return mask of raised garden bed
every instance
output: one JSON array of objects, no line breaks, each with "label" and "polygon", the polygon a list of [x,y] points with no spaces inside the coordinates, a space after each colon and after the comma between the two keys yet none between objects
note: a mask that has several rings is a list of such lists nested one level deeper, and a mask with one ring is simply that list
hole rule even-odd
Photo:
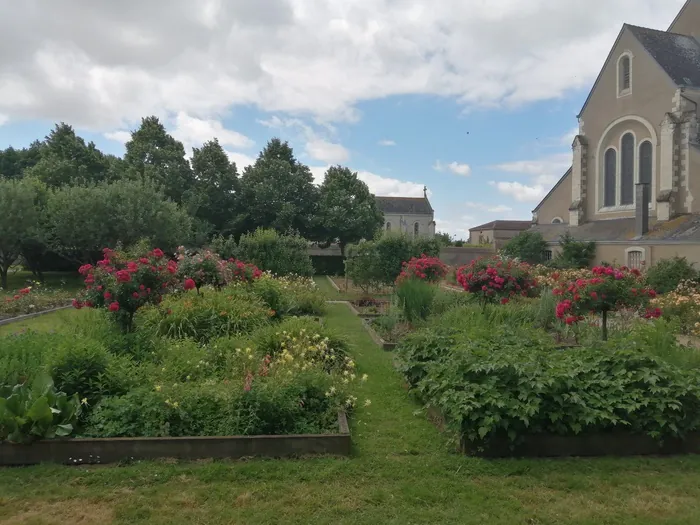
[{"label": "raised garden bed", "polygon": [[395,342],[385,341],[373,328],[371,324],[371,320],[365,319],[363,321],[363,325],[375,343],[380,346],[383,350],[387,351],[391,351],[395,349],[398,344],[399,343]]},{"label": "raised garden bed", "polygon": [[357,315],[364,318],[375,318],[380,317],[386,314],[390,306],[389,301],[384,301],[372,299],[373,300],[363,299],[359,299],[350,302],[351,310]]},{"label": "raised garden bed", "polygon": [[24,314],[12,317],[0,317],[0,326],[7,325],[13,323],[27,320],[33,318],[52,313],[70,308],[73,306],[68,305],[66,306],[62,306],[28,314]]},{"label": "raised garden bed", "polygon": [[0,443],[0,466],[17,466],[44,463],[57,463],[71,465],[113,463],[123,461],[174,458],[185,460],[257,457],[291,457],[319,455],[348,456],[351,451],[351,438],[345,413],[338,413],[338,434],[251,436],[124,438],[69,439],[58,439],[39,441],[29,445]]},{"label": "raised garden bed", "polygon": [[472,447],[468,444],[462,444],[463,452],[473,455],[495,458],[506,457],[582,457],[668,455],[700,454],[700,432],[694,432],[683,438],[669,438],[659,441],[646,435],[618,432],[606,434],[583,434],[574,436],[542,435],[525,436],[522,441],[513,446],[507,438],[492,440],[487,448],[480,450]]}]

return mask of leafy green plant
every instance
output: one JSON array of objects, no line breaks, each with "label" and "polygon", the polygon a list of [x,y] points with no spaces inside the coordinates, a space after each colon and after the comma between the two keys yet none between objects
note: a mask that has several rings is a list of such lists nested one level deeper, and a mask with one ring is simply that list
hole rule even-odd
[{"label": "leafy green plant", "polygon": [[200,342],[206,342],[212,339],[230,335],[250,333],[256,329],[266,325],[274,314],[261,299],[241,286],[233,286],[217,291],[212,289],[201,295],[193,293],[167,296],[159,306],[147,307],[138,312],[136,323],[140,329],[157,336],[179,339],[193,339]]},{"label": "leafy green plant", "polygon": [[295,235],[283,235],[272,229],[265,229],[259,228],[253,232],[241,236],[237,250],[237,257],[242,260],[255,265],[263,271],[268,271],[278,276],[297,275],[309,277],[313,275],[313,268],[308,251],[308,242],[302,237]]},{"label": "leafy green plant", "polygon": [[690,281],[698,279],[698,273],[693,264],[684,257],[677,256],[667,259],[662,259],[648,269],[645,276],[647,285],[658,293],[664,294],[675,290],[682,281]]},{"label": "leafy green plant", "polygon": [[130,380],[126,375],[130,371],[110,366],[111,362],[119,359],[109,354],[99,342],[82,338],[64,338],[62,342],[55,344],[47,358],[47,369],[51,375],[58,389],[70,395],[76,394],[89,406],[94,406],[101,397],[108,395],[115,395],[123,393],[128,389]]},{"label": "leafy green plant", "polygon": [[524,262],[531,264],[539,264],[544,262],[544,253],[547,247],[547,243],[539,232],[528,231],[524,231],[509,241],[501,251],[502,254],[510,258],[517,258]]},{"label": "leafy green plant", "polygon": [[408,278],[401,281],[398,285],[396,291],[398,302],[402,309],[404,316],[409,323],[413,323],[424,320],[428,317],[436,291],[436,287],[428,282],[414,278]]},{"label": "leafy green plant", "polygon": [[588,268],[595,256],[596,246],[595,242],[577,241],[568,231],[559,239],[561,250],[549,265],[555,268],[564,269]]},{"label": "leafy green plant", "polygon": [[28,332],[5,337],[1,339],[0,364],[0,385],[14,385],[33,380],[36,374],[42,369],[44,357],[47,348],[51,348],[54,342],[65,337],[57,334],[46,334],[34,332]]},{"label": "leafy green plant", "polygon": [[81,405],[77,395],[69,396],[62,392],[57,392],[51,379],[46,375],[38,376],[30,387],[28,383],[0,387],[0,441],[28,444],[37,439],[49,439],[68,436],[74,431],[74,426],[81,412]]}]

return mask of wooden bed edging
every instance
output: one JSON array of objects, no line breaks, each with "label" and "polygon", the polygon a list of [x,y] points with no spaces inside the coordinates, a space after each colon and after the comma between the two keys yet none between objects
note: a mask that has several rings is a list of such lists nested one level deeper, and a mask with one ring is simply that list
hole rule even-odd
[{"label": "wooden bed edging", "polygon": [[63,306],[29,314],[8,318],[0,320],[0,326],[8,325],[13,323],[22,321],[63,310],[74,308],[70,305],[66,305],[68,306]]},{"label": "wooden bed edging", "polygon": [[90,464],[104,464],[132,460],[145,460],[163,458],[175,458],[184,460],[256,457],[289,457],[317,455],[349,456],[351,451],[351,439],[346,414],[342,412],[338,414],[338,434],[251,436],[195,437],[117,438],[74,439],[58,439],[39,441],[27,446],[0,442],[0,466],[18,466],[45,463],[58,463],[71,465]]},{"label": "wooden bed edging", "polygon": [[341,291],[340,289],[335,282],[330,276],[326,275],[326,279],[330,282],[331,286],[339,293],[341,293]]},{"label": "wooden bed edging", "polygon": [[522,457],[536,458],[557,457],[650,456],[700,454],[700,432],[689,433],[685,438],[670,437],[659,441],[647,435],[622,432],[616,432],[608,434],[587,434],[568,436],[545,434],[527,436],[511,449],[509,439],[493,439],[485,450],[470,450],[471,445],[464,442],[462,446],[465,453],[487,458]]},{"label": "wooden bed edging", "polygon": [[398,344],[396,343],[387,342],[381,338],[371,326],[368,320],[362,319],[362,324],[373,340],[376,344],[380,346],[383,350],[388,351],[392,351],[396,348]]},{"label": "wooden bed edging", "polygon": [[351,302],[346,303],[349,305],[350,309],[355,315],[364,319],[377,318],[382,317],[383,314],[379,313],[363,313],[358,310]]}]

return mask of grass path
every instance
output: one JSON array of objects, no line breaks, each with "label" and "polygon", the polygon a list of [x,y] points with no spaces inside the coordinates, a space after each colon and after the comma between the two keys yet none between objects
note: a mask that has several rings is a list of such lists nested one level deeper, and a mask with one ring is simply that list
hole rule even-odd
[{"label": "grass path", "polygon": [[700,457],[631,459],[569,460],[484,460],[453,455],[442,435],[420,414],[413,414],[419,408],[403,390],[401,378],[393,371],[392,355],[377,348],[345,305],[330,305],[327,324],[347,336],[352,343],[359,371],[370,376],[359,397],[372,399],[370,408],[360,408],[351,420],[354,446],[353,457],[345,459],[265,460],[182,463],[152,462],[110,467],[78,467],[44,466],[0,470],[0,523],[49,524],[79,523],[84,524],[315,524],[461,524],[700,524]]}]

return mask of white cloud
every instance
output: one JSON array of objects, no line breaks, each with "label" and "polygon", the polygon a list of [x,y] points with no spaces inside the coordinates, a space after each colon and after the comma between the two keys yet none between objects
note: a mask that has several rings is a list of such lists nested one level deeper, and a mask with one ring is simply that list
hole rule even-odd
[{"label": "white cloud", "polygon": [[444,165],[439,160],[435,162],[433,168],[437,171],[448,171],[458,175],[465,176],[469,176],[471,173],[471,167],[467,164],[454,162]]},{"label": "white cloud", "polygon": [[394,140],[384,139],[378,142],[379,145],[382,146],[388,147],[392,146],[396,146],[396,142]]},{"label": "white cloud", "polygon": [[571,165],[572,161],[571,153],[561,153],[534,160],[524,160],[500,164],[492,167],[494,170],[512,173],[516,173],[539,177],[542,176],[556,177],[555,181],[559,179],[568,169]]},{"label": "white cloud", "polygon": [[561,144],[567,146],[571,146],[575,138],[579,133],[579,126],[577,125],[573,128],[563,136],[561,138]]},{"label": "white cloud", "polygon": [[120,130],[122,131],[117,131],[104,133],[104,135],[107,139],[115,141],[124,144],[131,140],[131,132]]},{"label": "white cloud", "polygon": [[349,158],[349,154],[348,150],[339,144],[329,142],[322,139],[314,139],[306,143],[306,151],[309,156],[315,160],[331,164],[334,164],[346,162]]},{"label": "white cloud", "polygon": [[[366,183],[373,194],[380,196],[411,197],[423,197],[423,192],[424,184],[413,182],[400,180],[393,178],[381,176],[365,170],[357,171],[359,179]],[[313,175],[316,184],[322,184],[325,177],[325,172],[331,166],[311,166],[310,169]],[[429,197],[433,194],[428,190]]]},{"label": "white cloud", "polygon": [[9,122],[9,117],[5,115],[1,114],[0,115],[0,127],[8,122]]},{"label": "white cloud", "polygon": [[543,185],[538,185],[530,186],[516,182],[491,182],[490,184],[496,187],[498,191],[513,198],[519,202],[539,202],[545,195],[547,191]]},{"label": "white cloud", "polygon": [[172,133],[173,137],[180,141],[187,147],[199,147],[204,143],[216,137],[222,146],[228,146],[236,148],[248,148],[254,145],[254,142],[246,136],[238,132],[225,128],[221,122],[213,119],[199,119],[180,112],[176,116]]},{"label": "white cloud", "polygon": [[243,172],[244,168],[250,165],[254,164],[256,159],[250,156],[243,153],[225,150],[228,156],[230,161],[235,162],[239,175]]},{"label": "white cloud", "polygon": [[471,202],[467,202],[466,205],[467,207],[491,213],[503,213],[512,212],[514,208],[504,205],[489,205],[481,203]]},{"label": "white cloud", "polygon": [[102,131],[128,128],[150,113],[166,119],[181,112],[203,120],[214,119],[234,105],[252,105],[266,111],[315,117],[320,122],[358,119],[357,104],[394,95],[433,95],[453,97],[469,107],[509,106],[560,97],[571,90],[591,86],[623,22],[665,28],[685,0],[593,0],[583,3],[542,0],[526,2],[511,0],[444,0],[428,5],[423,0],[354,0],[349,9],[347,0],[209,0],[197,4],[187,0],[92,2],[87,10],[81,2],[39,2],[13,2],[0,0],[5,8],[0,19],[0,111],[14,120],[31,119],[64,120],[78,127]]}]

